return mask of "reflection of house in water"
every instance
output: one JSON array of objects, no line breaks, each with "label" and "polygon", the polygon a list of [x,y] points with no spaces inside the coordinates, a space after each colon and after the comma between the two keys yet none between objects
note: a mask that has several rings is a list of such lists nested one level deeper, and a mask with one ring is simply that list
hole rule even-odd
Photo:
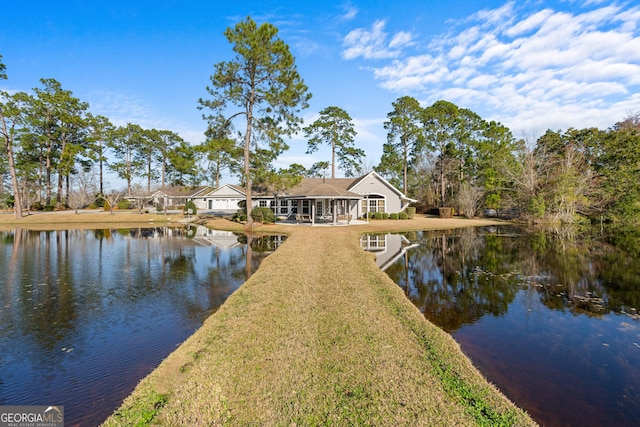
[{"label": "reflection of house in water", "polygon": [[363,249],[376,254],[376,263],[381,270],[385,270],[398,259],[405,254],[407,250],[418,246],[418,244],[411,243],[404,235],[398,234],[366,234],[361,236],[360,240],[360,244]]},{"label": "reflection of house in water", "polygon": [[215,246],[221,249],[230,249],[234,247],[240,247],[244,245],[238,241],[238,235],[232,232],[212,229],[202,226],[197,226],[193,240],[201,245],[210,246]]},{"label": "reflection of house in water", "polygon": [[[237,247],[242,247],[246,245],[246,239],[244,235],[229,231],[217,230],[201,226],[196,226],[192,239],[199,244],[207,246],[215,246],[221,249],[229,249]],[[268,244],[258,245],[262,252],[268,252],[276,249],[287,237],[283,235],[270,235],[268,236],[254,237],[252,247],[256,248],[255,243],[259,241],[268,241]]]},{"label": "reflection of house in water", "polygon": [[[126,238],[160,239],[169,238],[169,241],[176,241],[183,245],[213,246],[222,250],[228,250],[236,248],[242,248],[246,246],[248,239],[252,242],[251,246],[255,250],[266,253],[271,252],[278,248],[286,239],[286,235],[254,235],[250,240],[245,234],[241,233],[211,229],[203,226],[197,226],[192,224],[182,227],[162,227],[127,229],[117,230]],[[102,235],[107,234],[103,232]]]}]

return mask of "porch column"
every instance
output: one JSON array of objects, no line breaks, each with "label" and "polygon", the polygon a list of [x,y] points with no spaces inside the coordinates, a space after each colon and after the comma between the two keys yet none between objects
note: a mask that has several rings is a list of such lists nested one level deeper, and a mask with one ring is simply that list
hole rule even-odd
[{"label": "porch column", "polygon": [[311,225],[314,225],[315,223],[315,199],[310,199],[311,205]]},{"label": "porch column", "polygon": [[365,211],[366,221],[369,222],[369,218],[368,211],[369,207],[368,200],[368,194],[366,194],[365,197]]}]

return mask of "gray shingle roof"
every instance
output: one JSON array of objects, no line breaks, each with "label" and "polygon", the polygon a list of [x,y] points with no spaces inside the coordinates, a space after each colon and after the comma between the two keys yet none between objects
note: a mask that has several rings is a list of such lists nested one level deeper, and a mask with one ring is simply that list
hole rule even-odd
[{"label": "gray shingle roof", "polygon": [[296,186],[285,192],[285,197],[292,198],[328,198],[335,197],[360,199],[362,196],[347,189],[351,187],[355,180],[354,178],[336,178],[332,179],[322,178],[305,178]]},{"label": "gray shingle roof", "polygon": [[184,186],[176,186],[172,187],[163,187],[158,190],[154,194],[158,192],[164,193],[165,195],[173,197],[192,197],[197,195],[204,190],[208,188],[208,186],[200,186],[196,187]]}]

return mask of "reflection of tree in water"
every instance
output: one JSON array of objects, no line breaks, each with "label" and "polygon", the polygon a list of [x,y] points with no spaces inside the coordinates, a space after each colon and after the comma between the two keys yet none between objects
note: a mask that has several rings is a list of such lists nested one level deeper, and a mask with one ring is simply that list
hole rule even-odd
[{"label": "reflection of tree in water", "polygon": [[526,239],[544,240],[545,246],[540,245],[530,256],[535,257],[538,263],[545,266],[544,270],[525,273],[525,284],[536,287],[544,304],[551,308],[562,310],[567,309],[574,313],[600,316],[611,311],[619,313],[634,310],[638,307],[640,288],[638,277],[640,269],[637,251],[627,251],[621,241],[638,241],[638,230],[627,231],[611,230],[607,233],[584,232],[578,233],[572,227],[534,232],[526,235]]},{"label": "reflection of tree in water", "polygon": [[216,248],[212,254],[212,260],[211,267],[208,272],[208,281],[211,285],[207,290],[213,306],[218,307],[226,298],[255,272],[262,260],[274,251],[283,240],[285,236],[259,235],[237,233],[237,242],[243,245],[234,249],[242,256],[225,257],[220,249]]},{"label": "reflection of tree in water", "polygon": [[[403,288],[411,300],[424,312],[426,317],[448,331],[454,331],[464,324],[474,322],[486,314],[497,316],[504,314],[520,289],[527,289],[527,298],[538,298],[551,309],[569,310],[577,314],[599,315],[611,311],[635,314],[640,302],[640,261],[638,252],[626,252],[608,243],[613,239],[587,233],[576,233],[574,229],[538,230],[526,232],[512,227],[495,227],[491,229],[467,229],[447,231],[427,231],[418,233],[413,240],[420,245],[409,251],[405,260],[397,262],[386,269],[387,274]],[[618,231],[616,240],[625,242],[626,247],[637,248],[640,244],[637,230],[632,238]]]},{"label": "reflection of tree in water", "polygon": [[[403,266],[397,263],[385,271],[407,291],[412,301],[424,312],[426,317],[446,330],[451,331],[455,330],[463,324],[473,322],[488,313],[499,315],[505,312],[509,303],[513,300],[516,290],[509,282],[491,276],[478,274],[477,267],[481,262],[498,268],[502,263],[499,256],[505,256],[498,241],[486,241],[473,228],[464,230],[423,232],[418,235],[420,246],[409,251],[409,271],[406,275],[402,272]],[[406,280],[408,276],[408,287]]]},{"label": "reflection of tree in water", "polygon": [[14,249],[17,253],[16,262],[23,263],[17,270],[29,273],[20,275],[17,283],[20,296],[17,302],[21,311],[19,331],[24,335],[33,337],[40,347],[49,351],[68,335],[78,316],[76,304],[77,296],[73,286],[74,276],[72,265],[74,252],[68,243],[81,233],[77,230],[32,232],[18,229],[21,235]]},{"label": "reflection of tree in water", "polygon": [[257,252],[272,252],[276,250],[282,242],[284,240],[284,236],[278,235],[262,235],[252,234],[238,234],[238,242],[243,244],[247,244],[250,240],[252,249]]},{"label": "reflection of tree in water", "polygon": [[[640,229],[626,227],[608,230],[604,240],[611,246],[607,246],[608,250],[602,255],[605,265],[616,267],[606,268],[601,271],[601,282],[608,295],[607,301],[610,309],[616,311],[637,314],[640,309]],[[621,251],[627,256],[620,256]],[[636,254],[633,257],[627,254]]]}]

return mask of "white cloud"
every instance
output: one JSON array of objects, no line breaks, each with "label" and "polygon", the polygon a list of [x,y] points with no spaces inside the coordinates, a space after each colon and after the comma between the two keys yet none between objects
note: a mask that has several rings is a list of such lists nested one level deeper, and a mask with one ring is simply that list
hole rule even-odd
[{"label": "white cloud", "polygon": [[158,114],[156,109],[151,105],[143,101],[138,96],[134,95],[101,90],[102,91],[94,91],[88,94],[88,99],[91,113],[95,115],[102,115],[109,118],[112,123],[117,126],[125,126],[129,123],[136,124],[146,129],[171,129],[186,141],[192,144],[198,144],[204,142],[205,138],[204,133],[206,126],[204,121],[200,119],[201,125],[200,129],[196,129],[191,125],[177,121],[172,117],[163,117]]},{"label": "white cloud", "polygon": [[383,127],[384,119],[376,118],[371,119],[353,118],[352,121],[354,125],[354,128],[357,134],[356,138],[356,145],[360,148],[366,148],[368,147],[359,145],[366,145],[373,144],[380,147],[387,141],[385,140],[381,140],[379,133],[379,129]]},{"label": "white cloud", "polygon": [[278,157],[274,163],[274,167],[277,169],[285,169],[289,168],[293,164],[299,164],[303,166],[308,169],[315,163],[318,161],[317,156],[309,155],[289,155],[285,154]]},{"label": "white cloud", "polygon": [[[640,110],[640,46],[640,35],[636,32],[640,18],[640,7],[596,2],[566,10],[534,9],[509,2],[498,9],[480,11],[462,21],[451,22],[451,32],[433,37],[428,43],[419,44],[420,55],[400,56],[400,51],[391,52],[384,29],[384,21],[377,21],[370,30],[356,29],[345,38],[344,58],[393,59],[385,64],[370,68],[382,87],[401,94],[409,94],[427,103],[445,99],[477,112],[486,119],[499,120],[514,130],[535,128],[543,131],[547,128],[558,129],[572,127],[609,127],[628,113]],[[415,33],[404,43],[417,44]]]},{"label": "white cloud", "polygon": [[133,123],[138,124],[143,127],[154,127],[150,124],[158,121],[153,118],[153,110],[150,105],[137,96],[102,90],[93,92],[88,94],[88,100],[93,113],[108,117],[113,124],[119,126],[124,126],[128,123]]},{"label": "white cloud", "polygon": [[444,65],[445,61],[441,58],[435,58],[429,55],[411,57],[404,61],[394,61],[388,66],[374,70],[375,77],[384,81],[382,86],[388,89],[395,90],[426,89],[428,84],[435,84],[440,81],[448,78],[449,71]]},{"label": "white cloud", "polygon": [[534,30],[542,25],[554,12],[550,9],[545,9],[519,22],[515,25],[508,29],[505,34],[511,37],[515,37]]},{"label": "white cloud", "polygon": [[344,13],[338,18],[342,21],[350,21],[354,19],[357,15],[359,11],[357,8],[347,4],[343,6]]},{"label": "white cloud", "polygon": [[400,32],[396,34],[395,34],[392,39],[389,43],[389,48],[404,47],[402,46],[406,45],[411,42],[412,38],[411,34],[407,32]]},{"label": "white cloud", "polygon": [[342,53],[343,58],[348,60],[360,57],[367,59],[381,59],[397,57],[401,53],[401,49],[407,45],[411,44],[413,37],[410,32],[399,32],[394,35],[389,42],[387,40],[388,36],[384,29],[386,22],[383,20],[379,20],[374,23],[370,29],[359,28],[351,31],[344,37],[343,44],[344,49]]},{"label": "white cloud", "polygon": [[514,14],[514,1],[510,1],[501,7],[493,10],[487,9],[477,12],[474,18],[480,22],[489,25],[501,25],[510,22]]}]

